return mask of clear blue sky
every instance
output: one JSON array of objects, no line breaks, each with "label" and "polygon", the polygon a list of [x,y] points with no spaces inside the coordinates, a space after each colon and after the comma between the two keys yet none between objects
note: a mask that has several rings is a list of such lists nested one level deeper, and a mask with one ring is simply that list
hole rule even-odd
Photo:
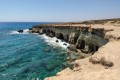
[{"label": "clear blue sky", "polygon": [[120,0],[0,0],[0,22],[11,21],[24,22],[36,22],[34,21],[41,22],[55,22],[72,21],[79,21],[95,19],[112,18],[120,18]]}]

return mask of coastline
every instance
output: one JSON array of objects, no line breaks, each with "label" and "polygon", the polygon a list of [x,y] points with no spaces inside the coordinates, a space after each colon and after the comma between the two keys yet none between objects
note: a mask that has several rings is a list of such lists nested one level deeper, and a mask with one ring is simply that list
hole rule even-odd
[{"label": "coastline", "polygon": [[[57,37],[52,37],[52,38],[44,34],[40,35],[36,33],[33,33],[37,35],[42,39],[44,39],[44,41],[48,43],[48,45],[54,46],[58,47],[56,46],[61,47],[63,47],[61,48],[67,49],[67,48],[70,44],[66,42],[56,38]],[[24,29],[22,33],[20,33],[17,31],[13,31],[8,34],[29,34],[29,29]],[[58,42],[55,41],[58,40]],[[64,45],[65,44],[67,45]]]},{"label": "coastline", "polygon": [[[120,56],[119,52],[120,52],[119,48],[120,46],[120,28],[119,23],[120,21],[118,19],[118,23],[116,21],[113,25],[113,22],[109,21],[110,20],[106,21],[103,20],[103,23],[96,23],[92,24],[87,22],[88,23],[75,23],[57,24],[42,24],[44,25],[33,26],[33,28],[28,31],[34,33],[39,33],[40,35],[44,33],[48,36],[53,37],[54,35],[52,35],[49,33],[55,34],[56,37],[59,39],[63,39],[64,36],[64,39],[64,40],[69,43],[74,45],[76,47],[72,47],[72,53],[76,52],[77,49],[77,53],[81,53],[80,52],[90,54],[89,50],[91,49],[91,45],[88,44],[90,42],[91,44],[95,43],[95,49],[93,45],[92,47],[92,55],[86,57],[82,59],[78,59],[74,61],[74,69],[72,70],[69,68],[64,69],[66,70],[62,70],[62,71],[57,73],[56,76],[45,78],[45,80],[69,80],[67,79],[74,80],[89,80],[87,79],[94,80],[118,80],[120,79],[119,74],[120,70],[119,66],[120,66],[119,62]],[[84,46],[84,49],[79,48],[75,45],[78,41],[82,42],[79,40],[85,40],[85,43],[86,41],[87,45]],[[75,44],[73,38],[75,39],[77,33],[73,34],[72,32],[80,32],[84,33],[82,35],[84,36],[80,37],[81,33],[80,33],[78,38],[77,36],[77,41]],[[68,41],[67,40],[67,38],[65,38],[64,34],[61,35],[64,35],[63,36],[59,36],[62,34],[57,34],[58,33],[54,32],[55,30],[59,33],[63,33],[67,34],[67,32],[65,31],[69,30],[68,33],[69,33],[69,37]],[[117,26],[114,24],[119,24]],[[94,39],[95,37],[96,41],[92,39]],[[93,35],[95,36],[91,36],[91,34]],[[97,50],[97,46],[99,47]],[[94,77],[91,76],[95,75],[94,76]],[[87,36],[86,34],[87,32]],[[90,32],[90,36],[89,34]],[[69,50],[71,50],[70,48]],[[51,30],[53,31],[50,31]],[[62,31],[63,29],[63,32]],[[69,32],[70,31],[70,34]]]}]

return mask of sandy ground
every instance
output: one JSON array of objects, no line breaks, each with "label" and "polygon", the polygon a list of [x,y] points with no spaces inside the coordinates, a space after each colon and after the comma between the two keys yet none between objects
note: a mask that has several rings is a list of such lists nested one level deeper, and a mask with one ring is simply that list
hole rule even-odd
[{"label": "sandy ground", "polygon": [[89,56],[88,58],[76,60],[75,63],[79,64],[79,66],[73,70],[72,70],[68,68],[67,68],[64,70],[56,74],[57,75],[52,77],[46,78],[44,79],[47,80],[120,80],[120,26],[115,26],[108,24],[104,24],[106,25],[93,25],[90,27],[99,28],[105,28],[103,29],[108,30],[105,35],[108,37],[109,37],[110,41],[105,45],[100,48],[99,49],[95,54],[91,56],[92,57],[96,57],[94,58],[101,59],[103,57],[107,60],[111,61],[112,63],[113,61],[113,66],[108,68],[107,68],[104,66],[100,64],[92,64],[89,60],[90,57]]}]

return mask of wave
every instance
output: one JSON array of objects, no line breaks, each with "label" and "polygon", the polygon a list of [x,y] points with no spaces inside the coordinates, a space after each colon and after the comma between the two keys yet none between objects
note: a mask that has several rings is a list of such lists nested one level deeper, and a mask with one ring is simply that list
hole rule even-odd
[{"label": "wave", "polygon": [[29,29],[25,29],[24,28],[23,33],[19,33],[18,31],[11,31],[10,34],[28,34],[29,32],[28,33]]},{"label": "wave", "polygon": [[[56,46],[61,47],[67,49],[67,48],[70,44],[66,42],[56,38],[57,37],[50,38],[52,37],[49,37],[44,34],[43,35],[39,35],[41,39],[42,37],[45,41],[46,43],[47,41],[48,45]],[[58,40],[58,42],[55,41]]]},{"label": "wave", "polygon": [[[39,35],[40,38],[43,39],[44,39],[44,41],[48,43],[48,45],[56,46],[61,47],[66,49],[70,44],[66,42],[56,38],[57,37],[50,38],[52,37],[46,36],[44,33],[43,35]],[[19,33],[18,31],[13,31],[9,34],[28,34],[29,32],[28,33],[29,29],[25,29],[24,28],[23,33]],[[55,41],[58,40],[58,42]],[[34,34],[36,34],[35,32]]]}]

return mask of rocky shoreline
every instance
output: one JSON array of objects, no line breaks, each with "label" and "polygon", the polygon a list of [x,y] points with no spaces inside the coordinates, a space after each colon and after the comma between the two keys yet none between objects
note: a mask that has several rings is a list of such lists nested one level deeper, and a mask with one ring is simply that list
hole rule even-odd
[{"label": "rocky shoreline", "polygon": [[[120,79],[119,74],[120,70],[119,66],[120,66],[119,62],[120,58],[120,49],[119,51],[120,45],[120,19],[110,19],[106,20],[97,20],[80,22],[53,24],[45,24],[34,26],[28,30],[31,33],[45,34],[50,37],[55,37],[71,44],[72,45],[68,46],[68,53],[69,55],[76,54],[76,57],[72,58],[74,62],[74,69],[72,70],[68,68],[56,74],[56,76],[47,78],[44,80],[118,80]],[[72,60],[68,57],[68,60]],[[94,77],[90,77],[93,76],[94,74]]]},{"label": "rocky shoreline", "polygon": [[[105,36],[105,30],[103,28],[99,28],[95,29],[96,28],[92,28],[89,26],[83,26],[79,25],[81,26],[71,25],[70,26],[63,24],[45,24],[43,25],[33,26],[32,30],[28,31],[34,33],[45,34],[50,37],[55,37],[71,44],[75,46],[70,46],[69,49],[70,49],[77,52],[77,49],[80,49],[83,53],[88,53],[97,51],[99,47],[100,47],[104,45],[109,41]],[[76,49],[73,49],[73,47],[76,48]]]}]

